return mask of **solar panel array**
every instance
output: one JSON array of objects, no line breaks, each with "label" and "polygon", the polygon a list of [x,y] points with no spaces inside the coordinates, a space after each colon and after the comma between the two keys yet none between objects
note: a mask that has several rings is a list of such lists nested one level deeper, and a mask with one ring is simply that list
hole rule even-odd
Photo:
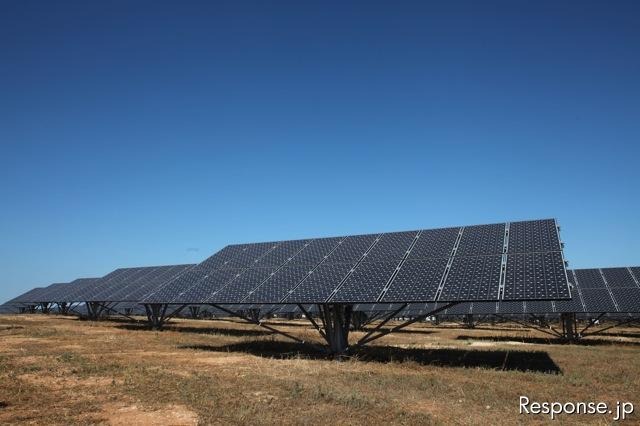
[{"label": "solar panel array", "polygon": [[[635,314],[640,313],[640,283],[638,279],[640,272],[640,267],[618,267],[616,268],[585,269],[569,270],[568,277],[572,290],[573,299],[567,300],[545,301],[512,301],[463,303],[443,311],[441,315],[457,315],[472,314],[476,315],[493,314],[506,315],[519,314],[587,313],[591,314],[606,313]],[[403,315],[417,315],[421,312],[428,312],[434,308],[433,304],[426,305],[413,305],[403,311]]]},{"label": "solar panel array", "polygon": [[237,245],[228,246],[143,299],[144,303],[278,304],[295,303],[384,303],[430,301],[450,302],[463,301],[532,300],[570,299],[562,251],[555,219],[542,220],[428,230]]}]

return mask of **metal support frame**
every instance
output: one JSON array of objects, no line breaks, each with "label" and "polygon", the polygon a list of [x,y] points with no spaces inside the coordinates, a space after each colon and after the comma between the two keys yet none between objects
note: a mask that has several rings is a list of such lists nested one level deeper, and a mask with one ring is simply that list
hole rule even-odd
[{"label": "metal support frame", "polygon": [[101,315],[107,306],[105,305],[100,302],[85,302],[85,303],[87,310],[87,317],[91,320],[98,320]]},{"label": "metal support frame", "polygon": [[463,322],[465,327],[471,329],[475,328],[474,315],[472,314],[465,314],[464,317]]},{"label": "metal support frame", "polygon": [[144,304],[145,309],[147,316],[148,323],[152,330],[162,330],[165,323],[176,315],[188,305],[181,305],[173,311],[167,316],[167,311],[169,304],[154,303],[152,304]]},{"label": "metal support frame", "polygon": [[71,308],[71,303],[63,302],[57,302],[56,304],[58,308],[59,313],[63,315],[68,315]]},{"label": "metal support frame", "polygon": [[[640,318],[635,317],[626,320],[618,321],[614,324],[594,331],[590,333],[582,334],[582,337],[597,335],[607,330],[624,325],[632,323],[640,322]],[[594,323],[601,317],[605,314],[601,314],[603,315],[592,321]],[[583,333],[593,324],[591,324],[583,330]]]},{"label": "metal support frame", "polygon": [[209,304],[213,307],[221,310],[231,315],[232,316],[237,317],[249,323],[257,325],[270,331],[276,333],[300,343],[305,343],[305,341],[275,328],[265,324],[260,320],[254,320],[244,315],[226,308],[220,305],[216,304]]},{"label": "metal support frame", "polygon": [[360,331],[364,329],[364,326],[370,321],[366,313],[362,311],[353,311],[351,315],[351,329]]},{"label": "metal support frame", "polygon": [[582,335],[586,335],[585,332],[599,321],[605,314],[606,313],[601,313],[595,318],[590,319],[588,325],[579,333],[582,337]]},{"label": "metal support frame", "polygon": [[400,330],[416,322],[421,321],[426,318],[434,315],[460,303],[461,302],[451,302],[422,315],[413,318],[397,326],[387,329],[381,328],[398,313],[406,307],[406,304],[391,314],[372,330],[359,340],[353,348],[354,349],[362,346],[393,332]]},{"label": "metal support frame", "polygon": [[39,305],[43,314],[49,314],[50,312],[51,306],[52,304],[48,302],[41,302],[43,303],[39,303]]},{"label": "metal support frame", "polygon": [[191,318],[196,319],[199,317],[200,311],[200,306],[194,305],[190,305],[189,308]]},{"label": "metal support frame", "polygon": [[154,304],[144,304],[145,309],[147,316],[149,324],[153,330],[160,330],[165,322],[165,317],[168,304],[152,303]]},{"label": "metal support frame", "polygon": [[562,313],[560,320],[562,324],[562,338],[570,342],[576,341],[580,338],[580,334],[577,331],[576,313]]},{"label": "metal support frame", "polygon": [[351,325],[353,310],[353,305],[331,304],[319,304],[318,306],[324,327],[324,337],[329,346],[330,353],[339,356],[345,353],[349,346],[348,338]]},{"label": "metal support frame", "polygon": [[502,316],[504,315],[495,314],[494,317],[498,318],[507,322],[512,322],[527,328],[532,328],[543,333],[556,337],[563,338],[563,334],[555,330],[554,328],[550,327],[547,329],[538,326],[532,323],[527,323],[523,321],[519,321],[513,318]]}]

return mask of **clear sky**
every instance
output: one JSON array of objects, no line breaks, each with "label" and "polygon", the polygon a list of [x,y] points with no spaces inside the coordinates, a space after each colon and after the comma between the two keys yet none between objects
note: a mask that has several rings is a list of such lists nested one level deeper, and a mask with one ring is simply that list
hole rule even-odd
[{"label": "clear sky", "polygon": [[33,287],[105,274],[118,267],[199,262],[227,244],[486,223],[548,217],[558,218],[571,268],[640,264],[640,1],[507,1],[373,2],[115,1],[69,2],[5,0],[0,5],[0,302]]}]

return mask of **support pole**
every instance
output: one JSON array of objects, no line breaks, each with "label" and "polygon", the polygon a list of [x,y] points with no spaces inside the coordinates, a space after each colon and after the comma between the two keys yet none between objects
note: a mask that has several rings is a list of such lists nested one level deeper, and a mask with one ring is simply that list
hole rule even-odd
[{"label": "support pole", "polygon": [[161,330],[165,320],[165,316],[168,305],[166,304],[152,303],[154,304],[145,304],[145,309],[147,314],[148,322],[152,330]]},{"label": "support pole", "polygon": [[353,309],[353,305],[324,304],[319,306],[320,310],[320,314],[323,318],[325,329],[324,337],[328,344],[330,353],[338,357],[344,355],[348,348],[348,337],[350,328]]},{"label": "support pole", "polygon": [[563,338],[569,342],[574,342],[579,339],[579,335],[577,331],[577,326],[576,317],[575,313],[561,313],[562,330]]},{"label": "support pole", "polygon": [[366,314],[364,312],[360,311],[354,311],[356,312],[352,312],[352,330],[357,331],[361,331],[365,328],[364,327],[368,322],[368,318]]},{"label": "support pole", "polygon": [[192,319],[196,319],[199,317],[200,311],[200,306],[189,306],[189,308],[190,314]]},{"label": "support pole", "polygon": [[66,302],[58,302],[57,304],[59,312],[64,315],[67,315],[69,312],[70,308],[70,304],[69,304]]},{"label": "support pole", "polygon": [[91,320],[95,321],[99,319],[100,316],[103,311],[103,305],[99,302],[85,302],[85,303],[87,310],[87,317]]},{"label": "support pole", "polygon": [[473,314],[465,314],[464,319],[464,323],[466,327],[471,329],[475,328],[474,318]]}]

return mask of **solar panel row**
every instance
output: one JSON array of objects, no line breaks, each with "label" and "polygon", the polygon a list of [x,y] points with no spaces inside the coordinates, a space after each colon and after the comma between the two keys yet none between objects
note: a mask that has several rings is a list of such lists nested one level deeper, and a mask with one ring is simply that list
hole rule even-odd
[{"label": "solar panel row", "polygon": [[[571,286],[573,298],[569,300],[541,301],[510,301],[462,303],[446,310],[441,315],[451,315],[472,314],[476,315],[493,314],[505,315],[510,314],[540,314],[563,313],[587,313],[592,314],[607,313],[635,314],[640,313],[640,284],[637,279],[637,273],[640,269],[636,267],[620,267],[616,268],[586,269],[568,270],[568,278]],[[414,305],[403,311],[403,315],[416,315],[422,312],[426,313],[433,309],[433,304],[418,307]]]},{"label": "solar panel row", "polygon": [[144,298],[143,303],[205,303],[228,304],[251,303],[275,304],[282,303],[361,303],[423,301],[520,300],[530,299],[549,300],[570,298],[557,226],[553,219],[499,224],[330,238],[237,245],[226,247],[186,273],[178,276],[157,291]]}]

